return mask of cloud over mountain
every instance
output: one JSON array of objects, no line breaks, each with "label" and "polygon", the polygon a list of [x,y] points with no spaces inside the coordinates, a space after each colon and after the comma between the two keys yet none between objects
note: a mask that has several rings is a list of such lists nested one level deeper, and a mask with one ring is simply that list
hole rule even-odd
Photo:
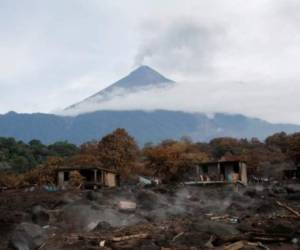
[{"label": "cloud over mountain", "polygon": [[158,106],[206,112],[227,110],[260,117],[272,121],[300,123],[300,118],[296,107],[300,105],[295,93],[299,92],[300,73],[298,67],[300,61],[299,4],[297,0],[279,0],[275,1],[263,0],[244,1],[240,0],[191,0],[184,4],[181,0],[151,1],[142,0],[114,1],[102,1],[92,0],[84,3],[79,0],[60,1],[56,0],[43,1],[29,0],[24,3],[13,0],[5,0],[0,3],[0,89],[0,112],[4,113],[10,110],[22,112],[50,112],[77,102],[104,88],[132,70],[134,65],[143,63],[149,65],[178,82],[178,87],[167,93],[153,91],[137,96],[126,95],[105,104],[102,108],[117,107],[121,108],[134,106],[148,108],[151,102],[152,110]]}]

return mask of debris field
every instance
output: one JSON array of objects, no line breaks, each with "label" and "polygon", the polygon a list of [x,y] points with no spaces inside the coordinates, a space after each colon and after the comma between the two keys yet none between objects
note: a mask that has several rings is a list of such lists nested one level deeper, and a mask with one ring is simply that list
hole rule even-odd
[{"label": "debris field", "polygon": [[244,186],[224,185],[190,186],[178,185],[172,186],[161,185],[153,187],[124,186],[112,189],[106,188],[95,190],[74,190],[53,192],[37,189],[6,190],[0,193],[0,249],[41,249],[45,250],[72,249],[142,249],[146,250],[197,249],[224,249],[228,250],[249,249],[300,249],[300,184],[290,182],[282,184],[276,183]]}]

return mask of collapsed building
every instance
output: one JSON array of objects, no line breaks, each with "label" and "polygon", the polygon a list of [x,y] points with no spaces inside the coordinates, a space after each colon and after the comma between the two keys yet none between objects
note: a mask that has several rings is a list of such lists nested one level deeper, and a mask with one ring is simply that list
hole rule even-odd
[{"label": "collapsed building", "polygon": [[216,183],[214,184],[221,183],[240,183],[244,185],[248,185],[247,171],[247,167],[246,162],[242,161],[217,161],[213,162],[207,162],[199,164],[195,166],[189,170],[185,177],[185,184],[211,184]]},{"label": "collapsed building", "polygon": [[58,169],[57,174],[57,181],[59,188],[63,189],[68,187],[70,183],[69,184],[71,173],[74,171],[78,171],[83,178],[83,186],[86,188],[112,187],[120,186],[120,175],[115,170],[107,169],[101,167],[89,166],[80,166],[63,166]]}]

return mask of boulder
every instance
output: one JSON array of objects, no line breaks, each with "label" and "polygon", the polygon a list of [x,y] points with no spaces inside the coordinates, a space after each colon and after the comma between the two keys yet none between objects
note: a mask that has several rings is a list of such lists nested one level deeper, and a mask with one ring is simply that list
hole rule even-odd
[{"label": "boulder", "polygon": [[96,228],[93,229],[93,231],[107,231],[112,229],[113,228],[108,222],[102,221],[98,223],[96,227]]},{"label": "boulder", "polygon": [[127,212],[131,212],[135,211],[135,210],[137,206],[135,202],[129,201],[119,201],[118,206],[119,210],[122,211]]},{"label": "boulder", "polygon": [[278,194],[286,194],[288,193],[286,188],[282,186],[277,185],[273,185],[271,188],[271,193]]},{"label": "boulder", "polygon": [[34,250],[38,248],[46,241],[47,237],[47,235],[40,226],[35,224],[29,223],[20,223],[16,228],[13,233],[9,243],[11,247],[12,248],[16,250]]},{"label": "boulder", "polygon": [[92,206],[89,204],[70,204],[63,208],[62,216],[62,220],[65,226],[68,230],[72,230],[76,232],[87,232],[92,230],[96,227],[99,222],[99,217],[101,213],[101,211],[92,209]]},{"label": "boulder", "polygon": [[37,224],[41,226],[43,226],[49,224],[50,216],[46,209],[40,206],[34,206],[32,210],[32,221]]},{"label": "boulder", "polygon": [[97,202],[98,203],[102,204],[104,201],[104,199],[103,194],[96,191],[89,191],[86,196],[88,200]]},{"label": "boulder", "polygon": [[155,209],[158,204],[159,200],[160,200],[157,194],[149,190],[142,190],[137,194],[136,198],[138,202],[140,208],[143,209],[147,210],[151,210]]}]

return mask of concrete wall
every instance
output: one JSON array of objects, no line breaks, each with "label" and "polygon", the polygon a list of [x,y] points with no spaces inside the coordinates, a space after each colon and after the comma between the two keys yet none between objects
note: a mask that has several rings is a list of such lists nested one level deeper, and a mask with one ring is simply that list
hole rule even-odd
[{"label": "concrete wall", "polygon": [[109,187],[116,187],[117,185],[116,175],[113,173],[105,173],[105,185]]},{"label": "concrete wall", "polygon": [[58,174],[58,185],[60,188],[64,188],[65,183],[64,182],[64,171],[59,171]]},{"label": "concrete wall", "polygon": [[240,167],[239,171],[240,177],[240,181],[245,185],[247,185],[248,182],[247,177],[247,168],[246,163],[242,162],[240,162]]}]

